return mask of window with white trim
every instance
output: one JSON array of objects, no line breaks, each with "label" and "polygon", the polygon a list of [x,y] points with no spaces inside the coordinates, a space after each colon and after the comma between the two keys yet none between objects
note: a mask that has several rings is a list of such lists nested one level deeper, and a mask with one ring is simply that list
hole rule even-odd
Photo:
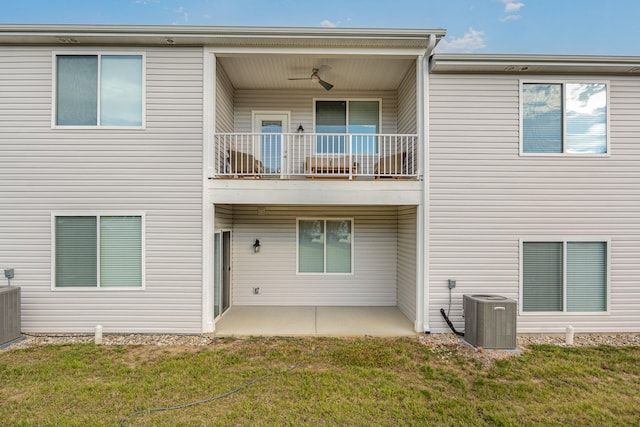
[{"label": "window with white trim", "polygon": [[315,100],[315,132],[323,134],[316,137],[316,152],[325,154],[342,153],[349,153],[349,149],[346,143],[344,134],[350,134],[351,153],[374,154],[378,152],[378,142],[376,134],[380,133],[380,100]]},{"label": "window with white trim", "polygon": [[566,82],[562,83],[550,82],[523,82],[521,86],[521,154],[608,154],[608,94],[608,84],[603,82]]},{"label": "window with white trim", "polygon": [[143,127],[143,109],[144,87],[143,83],[144,57],[140,54],[57,54],[55,58],[55,111],[54,126],[133,127]]},{"label": "window with white trim", "polygon": [[53,215],[54,237],[54,288],[142,288],[144,284],[143,233],[144,223],[142,215]]},{"label": "window with white trim", "polygon": [[298,273],[334,274],[352,274],[353,262],[353,219],[298,219],[297,224],[297,257]]},{"label": "window with white trim", "polygon": [[608,278],[608,243],[603,241],[560,241],[554,242],[524,241],[521,248],[522,268],[522,312],[607,312]]}]

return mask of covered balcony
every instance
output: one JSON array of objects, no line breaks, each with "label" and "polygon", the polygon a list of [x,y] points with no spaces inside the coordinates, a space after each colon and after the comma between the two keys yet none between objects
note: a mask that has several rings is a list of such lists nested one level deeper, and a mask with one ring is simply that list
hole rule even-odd
[{"label": "covered balcony", "polygon": [[215,53],[215,121],[208,151],[209,176],[212,180],[252,178],[283,180],[335,179],[340,180],[389,180],[418,181],[424,173],[419,132],[422,125],[421,93],[422,50],[410,49],[383,55],[370,51],[348,54],[341,53],[305,54],[275,54],[270,56],[258,54]]}]

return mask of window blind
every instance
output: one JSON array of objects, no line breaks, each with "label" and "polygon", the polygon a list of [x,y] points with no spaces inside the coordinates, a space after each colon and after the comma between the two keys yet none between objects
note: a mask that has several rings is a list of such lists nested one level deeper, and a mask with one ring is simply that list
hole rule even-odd
[{"label": "window blind", "polygon": [[57,287],[78,287],[97,286],[97,230],[95,217],[55,217],[55,251],[56,255],[55,268],[55,281]]},{"label": "window blind", "polygon": [[104,216],[100,218],[100,287],[142,287],[142,233],[141,218],[137,216],[119,216],[115,217]]},{"label": "window blind", "polygon": [[98,85],[98,56],[62,55],[57,57],[57,76],[56,123],[60,125],[97,125]]},{"label": "window blind", "polygon": [[523,152],[528,153],[563,153],[563,125],[562,84],[523,84]]},{"label": "window blind", "polygon": [[346,101],[316,101],[316,132],[321,133],[346,133]]},{"label": "window blind", "polygon": [[566,276],[567,300],[567,312],[597,312],[606,311],[607,303],[607,251],[606,242],[567,242],[567,272]]},{"label": "window blind", "polygon": [[559,242],[528,242],[523,244],[523,311],[530,312],[542,312],[563,311],[563,244]]},{"label": "window blind", "polygon": [[362,133],[373,134],[378,133],[379,125],[379,101],[349,101],[349,133]]}]

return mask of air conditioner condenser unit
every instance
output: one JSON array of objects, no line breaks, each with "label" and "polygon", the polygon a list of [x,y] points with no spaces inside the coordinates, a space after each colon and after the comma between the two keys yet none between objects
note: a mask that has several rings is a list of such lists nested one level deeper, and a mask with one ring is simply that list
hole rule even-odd
[{"label": "air conditioner condenser unit", "polygon": [[21,336],[21,302],[20,287],[0,287],[0,345],[16,339]]},{"label": "air conditioner condenser unit", "polygon": [[476,347],[481,347],[489,349],[513,349],[517,348],[516,337],[517,301],[498,295],[477,295],[463,295],[463,306],[465,321],[465,329],[464,340]]}]

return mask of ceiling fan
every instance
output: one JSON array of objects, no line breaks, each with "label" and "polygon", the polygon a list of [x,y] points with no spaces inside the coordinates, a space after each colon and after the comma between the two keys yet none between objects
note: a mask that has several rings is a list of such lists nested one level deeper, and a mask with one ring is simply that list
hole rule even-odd
[{"label": "ceiling fan", "polygon": [[310,77],[300,78],[290,78],[287,80],[311,80],[320,84],[324,89],[328,91],[335,87],[331,84],[321,79],[320,78],[318,74],[319,70],[318,68],[313,68]]}]

